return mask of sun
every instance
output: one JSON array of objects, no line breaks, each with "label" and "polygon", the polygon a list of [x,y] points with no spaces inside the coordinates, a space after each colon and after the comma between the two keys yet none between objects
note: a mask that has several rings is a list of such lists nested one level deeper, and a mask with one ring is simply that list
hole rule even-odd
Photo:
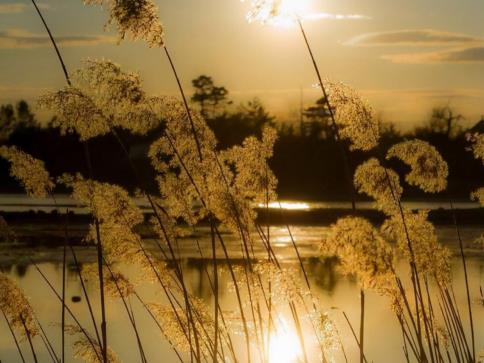
[{"label": "sun", "polygon": [[294,26],[297,22],[297,20],[303,18],[309,14],[310,14],[310,10],[311,0],[252,0],[252,7],[247,16],[248,20],[252,22],[256,21],[278,27],[289,27]]}]

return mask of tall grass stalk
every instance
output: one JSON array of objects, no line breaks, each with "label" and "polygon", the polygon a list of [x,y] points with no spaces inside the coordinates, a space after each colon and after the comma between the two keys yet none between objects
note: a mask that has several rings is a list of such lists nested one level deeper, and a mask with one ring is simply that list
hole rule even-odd
[{"label": "tall grass stalk", "polygon": [[[301,19],[298,16],[297,23],[306,46],[318,80],[320,88],[322,92],[324,101],[328,109],[332,125],[333,133],[336,142],[340,150],[341,157],[343,158],[343,166],[348,190],[350,197],[353,215],[356,211],[356,197],[350,165],[349,157],[344,143],[340,135],[334,112],[334,109],[331,104],[329,99],[329,95],[324,84],[320,70]],[[362,302],[360,305],[361,310],[360,319],[360,342],[359,346],[360,350],[360,363],[363,363],[364,357],[364,316],[365,318],[364,309],[365,308],[364,301],[365,292],[362,288],[360,291],[360,298]]]},{"label": "tall grass stalk", "polygon": [[217,363],[218,344],[219,326],[219,288],[218,267],[217,260],[216,243],[214,227],[214,223],[212,219],[210,222],[211,236],[212,258],[213,262],[213,276],[214,283],[213,290],[215,300],[214,305],[215,326],[214,337],[214,345],[213,362]]},{"label": "tall grass stalk", "polygon": [[[102,362],[102,357],[98,355],[97,351],[96,346],[91,337],[86,330],[77,317],[69,307],[68,305],[65,305],[66,311],[73,320],[79,329],[81,333],[85,336],[91,347],[95,353],[100,362]],[[28,259],[42,278],[56,298],[62,305],[62,298],[55,288],[35,261],[29,256]]]},{"label": "tall grass stalk", "polygon": [[38,363],[37,354],[35,348],[33,344],[32,337],[28,327],[26,325],[25,319],[22,315],[22,313],[21,312],[19,318],[24,328],[24,331],[26,335],[28,343],[30,347],[32,355],[33,361],[36,363]]},{"label": "tall grass stalk", "polygon": [[34,311],[33,315],[37,325],[39,327],[40,331],[40,336],[43,342],[46,349],[51,357],[53,362],[55,363],[59,363],[60,361],[51,342],[44,329],[43,326],[39,320]]},{"label": "tall grass stalk", "polygon": [[[101,316],[101,323],[102,345],[101,345],[104,363],[108,363],[107,350],[107,333],[106,312],[104,292],[104,285],[102,267],[102,248],[99,231],[99,222],[95,219],[97,243],[99,280],[100,286]],[[67,68],[60,51],[48,25],[35,0],[31,0],[42,22],[52,44],[54,48],[64,74],[67,83],[70,87],[72,85]],[[92,167],[88,144],[87,142],[83,144],[89,173],[92,179]],[[64,308],[65,305],[64,300],[62,303]],[[64,330],[64,326],[61,327]]]},{"label": "tall grass stalk", "polygon": [[123,306],[128,316],[131,325],[135,334],[140,356],[141,362],[143,363],[147,363],[146,355],[145,354],[141,340],[139,331],[137,327],[134,314],[132,310],[128,305],[127,299],[129,299],[129,296],[125,296],[119,285],[117,278],[112,269],[109,263],[104,259],[103,262],[107,269],[114,283],[119,296],[122,300]]},{"label": "tall grass stalk", "polygon": [[61,339],[61,362],[64,363],[65,361],[65,321],[66,289],[66,271],[67,245],[69,244],[68,237],[67,224],[66,222],[65,231],[65,235],[63,248],[62,271],[62,300],[61,323],[62,334]]},{"label": "tall grass stalk", "polygon": [[462,241],[460,229],[458,224],[457,215],[452,199],[449,198],[449,202],[452,213],[452,217],[459,245],[460,254],[464,271],[464,278],[466,290],[467,303],[469,322],[471,333],[472,353],[472,357],[473,361],[476,361],[475,334],[474,329],[474,325],[471,300],[470,289],[468,275],[466,258],[464,252],[463,241]]},{"label": "tall grass stalk", "polygon": [[[433,302],[428,289],[426,290],[427,294],[427,304],[425,304],[420,274],[417,268],[413,247],[413,243],[410,236],[402,204],[400,199],[396,194],[387,169],[384,168],[387,182],[394,201],[397,205],[399,214],[401,219],[410,256],[411,279],[415,304],[415,314],[408,302],[403,284],[398,280],[397,283],[401,294],[404,299],[406,311],[412,322],[412,326],[414,334],[417,340],[418,346],[413,349],[415,355],[419,362],[439,362],[443,361],[440,346],[441,342],[438,337],[437,333],[433,327],[433,322],[431,318],[433,311]],[[458,361],[469,362],[475,362],[472,354],[469,348],[459,312],[455,301],[450,294],[447,288],[437,283],[441,302],[439,306],[446,325],[446,330],[452,343],[453,349]],[[465,265],[465,258],[461,247],[461,255]],[[401,324],[403,330],[411,326]],[[403,336],[414,336],[410,333]],[[410,338],[406,342],[411,343]],[[429,311],[431,316],[427,316]],[[418,354],[415,352],[418,348]],[[455,227],[458,229],[456,222]],[[424,275],[424,283],[426,278]],[[400,323],[403,321],[399,319]]]},{"label": "tall grass stalk", "polygon": [[[413,248],[400,199],[395,194],[387,170],[385,169],[386,177],[392,194],[398,207],[407,241],[410,254],[410,262],[412,277],[413,292],[415,303],[415,311],[416,317],[412,318],[414,313],[406,300],[407,312],[411,318],[418,343],[419,357],[419,361],[424,362],[428,361],[427,354],[428,352],[431,362],[437,361],[440,355],[440,343],[436,336],[431,317],[427,316],[427,308],[433,315],[432,300],[428,291],[428,303],[424,304],[423,294],[419,272],[416,266]],[[344,145],[339,135],[337,125],[335,119],[334,111],[330,104],[328,94],[323,83],[320,71],[301,20],[298,18],[297,22],[307,48],[319,82],[330,116],[333,127],[335,139],[340,147],[344,161],[345,171],[347,178],[350,191],[353,196],[352,210],[355,211],[354,194],[354,189],[351,180],[348,158]],[[457,335],[458,345],[458,349],[463,350],[468,347],[458,310],[454,301],[448,297],[448,293],[442,295],[445,299],[444,306],[448,306],[448,313],[454,322],[455,327],[452,331]],[[455,217],[455,213],[453,210],[454,218],[454,223],[457,232],[464,268],[469,315],[471,330],[472,348],[473,354],[469,357],[471,361],[475,361],[475,352],[474,333],[466,264],[462,244],[458,227]],[[360,362],[363,362],[364,356],[364,305],[365,298],[363,289],[361,290],[360,297],[361,302],[360,333]],[[424,350],[424,339],[427,343],[428,351]],[[398,284],[401,288],[401,292],[404,296],[403,284]],[[402,324],[402,331],[406,329]]]},{"label": "tall grass stalk", "polygon": [[137,299],[151,318],[158,328],[163,336],[166,338],[169,344],[180,362],[180,363],[184,363],[184,361],[181,355],[178,351],[173,343],[170,339],[161,325],[158,320],[148,306],[136,291],[135,290],[134,294]]},{"label": "tall grass stalk", "polygon": [[[72,245],[69,244],[70,251],[72,255],[81,287],[86,303],[93,326],[96,338],[100,347],[102,345],[98,327],[95,316],[93,310],[92,305],[82,274],[80,265],[75,251]],[[68,225],[68,218],[66,222]]]},{"label": "tall grass stalk", "polygon": [[5,314],[5,312],[0,307],[0,309],[5,320],[9,330],[11,334],[18,352],[21,359],[23,363],[26,363],[22,350],[19,344],[19,342],[11,325],[10,322]]}]

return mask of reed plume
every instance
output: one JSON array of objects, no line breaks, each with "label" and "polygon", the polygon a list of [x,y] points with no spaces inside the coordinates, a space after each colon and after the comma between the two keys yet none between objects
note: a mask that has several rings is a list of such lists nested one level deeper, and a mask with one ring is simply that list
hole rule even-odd
[{"label": "reed plume", "polygon": [[19,181],[25,189],[29,196],[41,198],[45,197],[52,192],[55,184],[46,169],[43,161],[34,158],[30,155],[20,150],[14,146],[0,146],[0,156],[10,162],[10,175]]},{"label": "reed plume", "polygon": [[84,67],[74,72],[70,79],[70,84],[59,91],[47,93],[39,98],[38,103],[40,107],[54,112],[53,127],[59,127],[63,134],[67,133],[76,132],[82,141],[108,134],[115,128],[121,128],[136,134],[145,134],[160,124],[159,116],[152,110],[152,106],[158,102],[158,98],[149,96],[143,91],[141,81],[138,74],[122,71],[119,65],[107,60],[85,60]]},{"label": "reed plume", "polygon": [[398,158],[410,167],[411,171],[406,175],[405,180],[411,185],[417,186],[427,193],[435,193],[443,191],[447,188],[447,180],[449,172],[447,164],[435,147],[422,140],[414,139],[397,144],[391,147],[387,154],[387,159],[394,158]]}]

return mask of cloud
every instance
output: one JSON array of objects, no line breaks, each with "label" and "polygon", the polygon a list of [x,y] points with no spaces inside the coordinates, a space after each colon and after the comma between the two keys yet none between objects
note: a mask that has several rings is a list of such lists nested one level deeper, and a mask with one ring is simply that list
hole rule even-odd
[{"label": "cloud", "polygon": [[[0,14],[17,14],[22,13],[28,10],[32,10],[33,8],[32,6],[27,4],[21,3],[8,3],[6,4],[0,4]],[[47,4],[41,3],[37,3],[37,6],[42,9],[48,9],[51,7]]]},{"label": "cloud", "polygon": [[414,30],[406,29],[408,30],[403,30],[363,34],[349,40],[346,44],[356,46],[447,46],[466,45],[484,42],[484,38],[465,34],[441,31],[430,29],[420,29]]},{"label": "cloud", "polygon": [[314,14],[309,14],[302,17],[306,20],[367,20],[372,19],[369,17],[364,15],[356,14],[351,14],[345,15],[341,14],[319,13],[312,13]]},{"label": "cloud", "polygon": [[454,49],[422,53],[410,53],[386,55],[382,56],[382,58],[398,64],[425,64],[448,63],[484,63],[484,45],[482,46],[477,46],[458,49]]},{"label": "cloud", "polygon": [[[52,46],[48,36],[43,34],[38,34],[19,29],[10,29],[5,31],[0,31],[0,49],[28,49],[46,47]],[[92,36],[57,36],[55,39],[58,44],[64,46],[93,46],[105,43],[115,43],[117,38],[101,35],[94,35]]]},{"label": "cloud", "polygon": [[24,12],[27,8],[27,4],[17,3],[9,3],[7,4],[0,4],[0,14],[5,14],[20,13]]}]

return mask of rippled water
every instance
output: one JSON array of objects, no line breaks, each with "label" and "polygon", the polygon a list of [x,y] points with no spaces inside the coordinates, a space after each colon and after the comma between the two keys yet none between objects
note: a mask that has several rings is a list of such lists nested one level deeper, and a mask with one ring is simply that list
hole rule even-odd
[{"label": "rippled water", "polygon": [[[0,212],[23,212],[32,210],[37,211],[50,212],[57,208],[54,204],[51,198],[32,198],[25,195],[17,194],[0,194]],[[268,208],[281,208],[289,210],[338,209],[351,208],[350,202],[342,201],[321,202],[309,201],[305,201],[286,200],[284,201],[271,203]],[[403,204],[410,209],[449,209],[449,203],[445,201],[439,202],[435,201],[431,202],[417,201],[404,201]],[[85,213],[85,209],[77,206],[74,200],[67,195],[60,194],[56,196],[57,206],[64,207],[69,207],[69,210],[76,213]],[[465,202],[455,202],[454,207],[460,209],[475,209],[480,208],[479,203],[467,201]],[[149,210],[149,204],[147,200],[142,198],[135,198],[136,202],[142,209]],[[357,202],[358,209],[369,209],[374,208],[374,202]],[[260,207],[266,207],[261,205]]]},{"label": "rippled water", "polygon": [[[314,293],[319,297],[322,306],[328,309],[338,325],[350,362],[357,360],[358,352],[341,312],[345,311],[357,327],[359,312],[359,287],[351,278],[339,276],[335,259],[318,259],[316,245],[326,231],[326,227],[293,227],[292,232],[304,259]],[[0,249],[0,268],[18,281],[31,300],[37,314],[55,345],[59,348],[60,330],[56,324],[60,319],[60,305],[33,266],[29,265],[26,255],[31,255],[39,264],[41,269],[60,291],[61,277],[61,251],[56,249],[16,250],[5,251]],[[370,293],[367,298],[366,353],[370,362],[404,362],[401,346],[401,331],[389,308],[386,299]],[[205,256],[210,256],[208,233],[207,229],[198,229],[196,238],[188,238],[181,241],[179,252],[183,260],[183,268],[189,290],[209,304],[214,304],[206,271],[211,269],[211,260],[201,258],[195,247],[197,239]],[[121,303],[110,299],[107,305],[108,315],[108,334],[109,344],[120,356],[124,362],[139,362],[135,339]],[[149,362],[177,362],[176,357],[160,335],[159,331],[138,302],[133,300],[133,306],[144,346]],[[484,349],[484,307],[478,303],[479,286],[484,285],[484,256],[478,251],[469,251],[469,272],[473,296],[474,319],[477,324],[476,341],[479,348]],[[274,338],[271,345],[273,362],[284,363],[296,362],[302,358],[295,332],[289,329]],[[271,236],[276,253],[285,267],[298,266],[286,228],[272,227]],[[74,303],[70,299],[82,296],[81,287],[72,264],[68,273],[67,295],[69,299],[69,306],[88,328],[90,322],[84,302]],[[20,362],[12,340],[4,322],[0,320],[0,360],[5,363]],[[220,295],[222,308],[228,312],[237,310],[235,295],[229,288],[229,275],[222,271]],[[456,257],[452,267],[459,307],[465,312],[465,297],[463,287],[463,268]],[[164,302],[164,298],[157,287],[142,281],[137,290],[146,301]],[[441,241],[452,247],[456,238],[452,228],[443,227],[438,230]],[[230,255],[234,258],[233,264],[237,264],[240,247],[234,238],[226,237]],[[463,228],[464,242],[468,243],[484,232],[482,228]],[[87,248],[78,249],[79,257],[83,263],[95,261],[95,252]],[[309,338],[307,344],[311,362],[318,362],[318,348]],[[95,308],[100,305],[95,285],[87,284]],[[140,278],[139,272],[122,265],[121,270],[134,279]],[[41,341],[35,341],[39,348],[40,362],[50,362],[49,357],[41,347]],[[239,345],[241,362],[246,361],[241,343],[237,337],[235,344]],[[289,311],[281,310],[282,319],[291,320]],[[264,257],[263,247],[256,247],[256,253]],[[405,275],[405,265],[400,261],[399,270]],[[339,353],[336,361],[344,361]],[[24,342],[25,352],[29,352]],[[154,247],[146,240],[148,246]]]}]

